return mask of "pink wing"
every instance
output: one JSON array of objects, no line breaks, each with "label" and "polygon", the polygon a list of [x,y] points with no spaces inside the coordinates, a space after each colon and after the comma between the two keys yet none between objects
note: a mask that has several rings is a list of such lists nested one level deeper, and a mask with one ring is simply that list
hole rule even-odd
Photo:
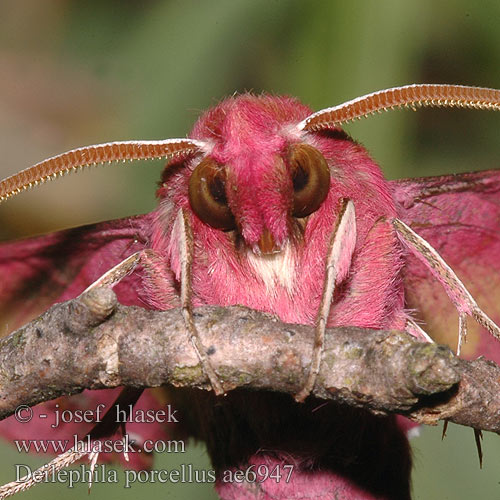
[{"label": "pink wing", "polygon": [[[29,239],[0,244],[0,320],[3,328],[2,335],[20,326],[42,312],[54,303],[75,297],[100,276],[131,254],[144,248],[148,241],[151,214],[146,214],[141,216],[106,222],[67,230]],[[137,295],[137,288],[131,285],[139,278],[133,274],[117,286],[116,290],[122,303],[140,305]]]},{"label": "pink wing", "polygon": [[[0,244],[0,324],[5,334],[20,326],[45,310],[54,303],[74,298],[104,273],[133,253],[145,248],[149,239],[151,214],[91,225],[24,240]],[[61,423],[55,428],[50,427],[55,421],[55,409],[68,410],[67,414],[84,409],[95,410],[100,403],[110,406],[119,394],[120,389],[89,391],[67,398],[62,398],[34,407],[34,416],[30,424],[21,424],[12,417],[0,422],[0,435],[11,442],[21,439],[54,440],[69,449],[73,444],[75,434],[82,436],[91,429],[93,424]],[[142,305],[140,300],[141,276],[136,271],[114,287],[120,302],[129,305]],[[149,440],[165,439],[165,430],[162,426],[133,423],[127,426],[127,430],[140,443]],[[160,409],[160,402],[147,390],[136,405],[137,410]],[[142,468],[151,465],[149,456],[145,453],[132,455],[128,467]],[[48,453],[62,453],[63,449],[52,449],[49,445]],[[40,418],[40,414],[46,414],[48,418]]]},{"label": "pink wing", "polygon": [[[496,323],[500,325],[500,171],[491,171],[396,181],[392,182],[395,197],[400,206],[400,218],[435,248],[463,282],[481,307]],[[422,321],[421,326],[438,342],[447,344],[456,350],[458,335],[458,316],[444,290],[415,256],[409,255],[405,273],[405,283],[407,307],[414,310],[416,319]],[[474,321],[468,318],[468,337],[462,351],[466,357],[484,356],[500,363],[500,343]]]}]

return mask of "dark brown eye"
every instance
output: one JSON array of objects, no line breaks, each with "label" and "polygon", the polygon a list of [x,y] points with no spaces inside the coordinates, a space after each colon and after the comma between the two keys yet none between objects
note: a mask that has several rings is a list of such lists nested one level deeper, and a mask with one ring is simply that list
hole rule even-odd
[{"label": "dark brown eye", "polygon": [[194,169],[189,181],[189,200],[192,208],[196,215],[205,223],[215,228],[223,230],[229,230],[234,229],[235,225],[234,217],[227,203],[225,187],[226,175],[226,169],[211,158],[206,158]]},{"label": "dark brown eye", "polygon": [[296,217],[305,217],[318,210],[328,193],[330,182],[330,171],[327,163],[323,155],[315,148],[307,144],[296,144],[291,146],[288,159],[291,170],[294,191],[293,208],[292,214]]}]

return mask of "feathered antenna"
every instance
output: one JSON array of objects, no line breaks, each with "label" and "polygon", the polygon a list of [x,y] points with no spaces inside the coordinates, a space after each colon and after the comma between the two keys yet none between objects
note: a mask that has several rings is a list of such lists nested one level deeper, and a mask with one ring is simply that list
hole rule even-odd
[{"label": "feathered antenna", "polygon": [[344,123],[373,114],[380,111],[405,107],[458,107],[478,109],[500,110],[500,90],[478,87],[441,84],[414,84],[378,91],[352,100],[334,107],[324,109],[314,113],[298,124],[298,130],[317,131],[337,127]]},{"label": "feathered antenna", "polygon": [[205,142],[189,139],[169,139],[157,141],[129,141],[105,143],[78,148],[47,159],[5,179],[0,182],[0,203],[5,200],[25,190],[62,175],[89,166],[123,160],[157,159],[162,158],[169,159],[186,157],[204,151],[207,147]]}]

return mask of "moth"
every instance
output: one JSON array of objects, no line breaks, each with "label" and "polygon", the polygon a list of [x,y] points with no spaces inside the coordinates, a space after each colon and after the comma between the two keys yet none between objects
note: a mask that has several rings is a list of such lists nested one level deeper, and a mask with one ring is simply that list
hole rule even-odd
[{"label": "moth", "polygon": [[[383,110],[402,107],[434,106],[500,110],[499,90],[451,85],[407,85],[377,92],[314,113],[294,98],[245,94],[226,99],[199,117],[188,139],[107,143],[75,149],[37,164],[0,182],[0,201],[45,181],[86,166],[114,161],[165,158],[167,162],[157,193],[159,206],[150,214],[88,226],[0,246],[0,316],[14,325],[53,303],[75,297],[88,287],[113,286],[121,302],[159,309],[182,306],[187,328],[214,392],[195,394],[196,404],[186,410],[205,423],[192,433],[206,442],[219,478],[216,487],[221,498],[294,498],[313,490],[316,498],[408,498],[411,461],[404,430],[393,417],[381,418],[330,403],[317,412],[318,402],[309,397],[319,369],[325,326],[351,325],[365,328],[406,330],[424,341],[448,341],[450,318],[456,317],[457,351],[461,349],[466,333],[475,352],[488,353],[492,359],[500,360],[498,347],[500,311],[497,305],[500,207],[500,171],[494,171],[389,182],[367,152],[341,129],[341,124]],[[210,356],[196,333],[191,308],[206,304],[222,306],[240,304],[277,315],[282,321],[315,325],[314,346],[309,377],[294,401],[272,394],[224,394],[224,383],[210,365]],[[295,468],[290,482],[265,480],[256,491],[252,485],[222,482],[223,471],[250,464],[276,467],[289,462]]]}]

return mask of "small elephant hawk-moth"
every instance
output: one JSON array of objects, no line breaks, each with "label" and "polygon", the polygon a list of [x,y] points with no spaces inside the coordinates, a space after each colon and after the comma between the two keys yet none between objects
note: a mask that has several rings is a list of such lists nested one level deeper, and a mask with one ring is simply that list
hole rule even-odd
[{"label": "small elephant hawk-moth", "polygon": [[[389,182],[367,152],[341,129],[341,124],[383,110],[402,107],[434,106],[500,110],[500,90],[451,85],[421,84],[382,90],[315,113],[294,98],[245,94],[230,97],[200,116],[188,138],[107,143],[74,149],[41,162],[0,182],[1,202],[23,190],[82,167],[114,161],[165,158],[167,162],[157,193],[158,207],[151,213],[0,245],[0,319],[16,327],[54,303],[74,298],[90,287],[113,286],[121,303],[162,310],[182,306],[187,330],[214,391],[194,394],[192,407],[174,390],[169,396],[199,423],[195,436],[205,440],[217,475],[216,488],[221,498],[298,499],[308,494],[315,498],[410,499],[410,453],[404,424],[393,416],[379,417],[331,402],[320,407],[310,395],[319,370],[325,327],[340,326],[405,330],[423,341],[454,342],[449,337],[449,317],[458,316],[458,354],[468,327],[471,354],[481,353],[499,362],[500,351],[494,343],[500,338],[498,296],[500,277],[500,170]],[[224,387],[196,330],[191,308],[204,305],[241,305],[276,315],[281,321],[315,326],[310,374],[295,399],[272,393],[230,391],[223,399]],[[290,481],[266,480],[257,485],[223,482],[222,471],[252,465],[275,466],[286,463],[294,466]],[[101,392],[89,391],[85,405],[106,397]],[[0,491],[4,497],[18,490],[8,485]],[[4,436],[15,431],[0,427]]]}]

